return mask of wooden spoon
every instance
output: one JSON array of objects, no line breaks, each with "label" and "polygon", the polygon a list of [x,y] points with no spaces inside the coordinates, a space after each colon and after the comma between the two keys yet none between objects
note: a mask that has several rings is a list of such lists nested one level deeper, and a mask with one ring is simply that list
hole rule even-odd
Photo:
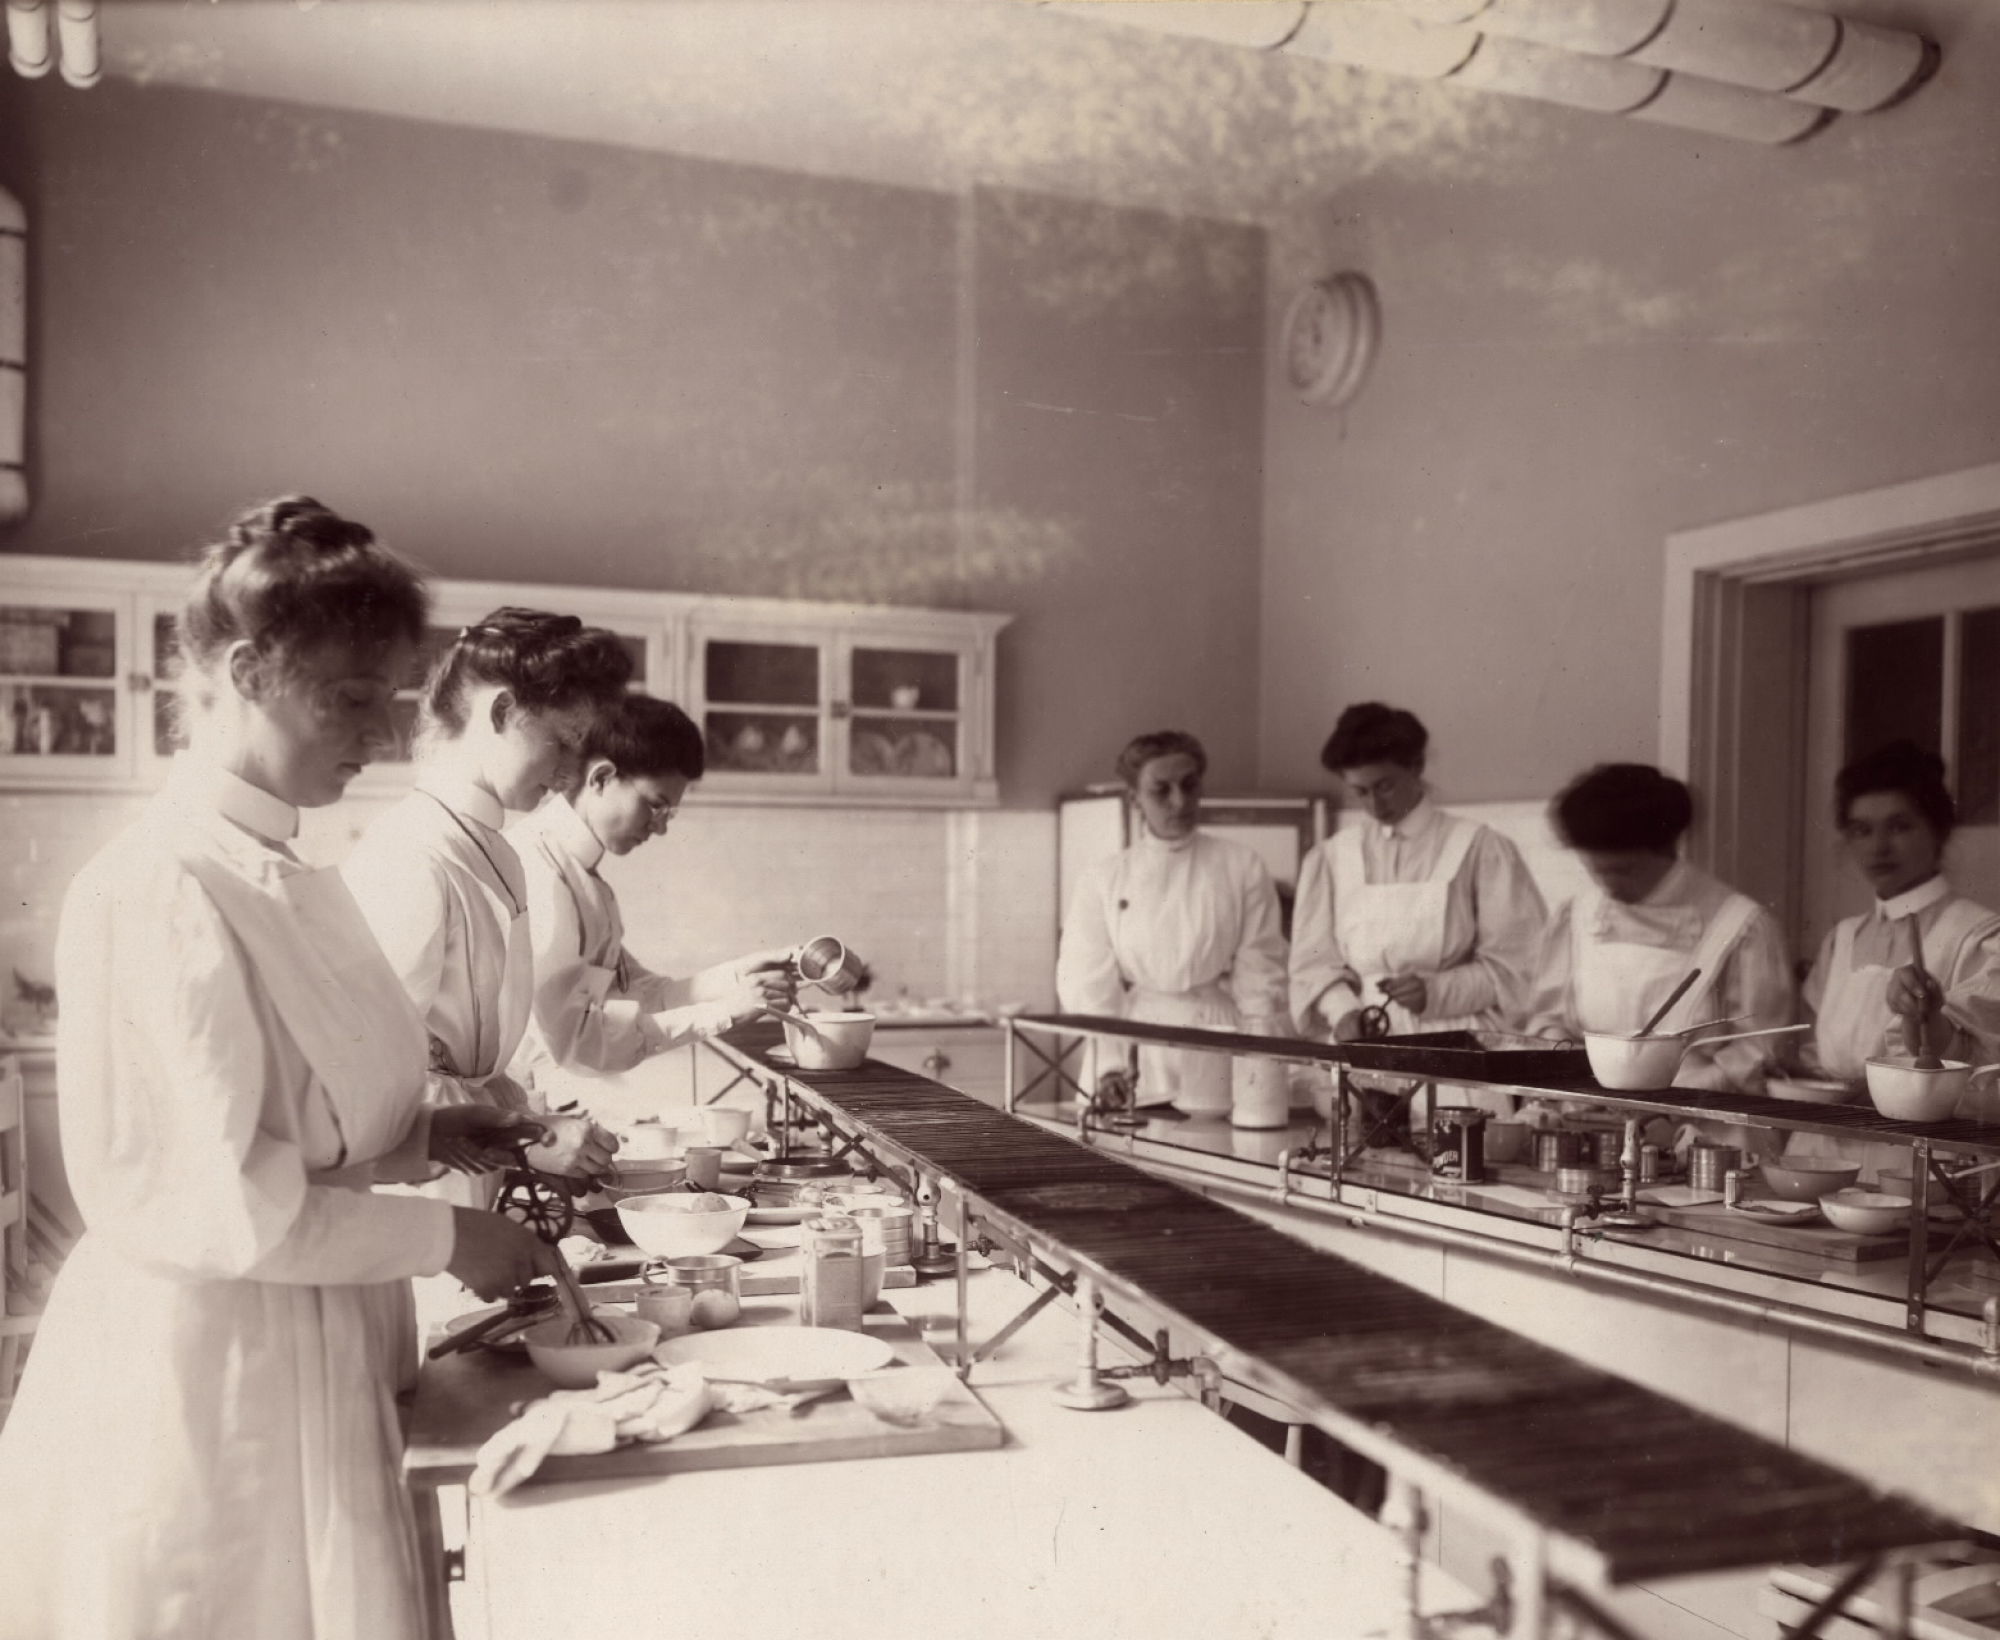
[{"label": "wooden spoon", "polygon": [[[1937,1071],[1943,1068],[1943,1061],[1930,1051],[1927,1032],[1929,1014],[1926,1008],[1920,1007],[1917,1020],[1918,1041],[1914,1044],[1915,1050],[1912,1060],[1912,1068],[1919,1071]],[[1909,936],[1912,954],[1912,965],[1927,993],[1929,978],[1923,956],[1918,918],[1914,912],[1903,918]]]},{"label": "wooden spoon", "polygon": [[1701,970],[1697,968],[1689,971],[1677,985],[1666,999],[1636,1034],[1641,1037],[1652,1035],[1660,1022],[1700,977]]}]

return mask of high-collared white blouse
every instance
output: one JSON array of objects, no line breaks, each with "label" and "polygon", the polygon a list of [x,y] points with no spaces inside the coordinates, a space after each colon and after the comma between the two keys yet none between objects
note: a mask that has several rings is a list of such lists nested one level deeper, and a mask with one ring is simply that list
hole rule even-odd
[{"label": "high-collared white blouse", "polygon": [[403,1486],[395,1393],[415,1367],[408,1276],[437,1273],[451,1257],[454,1223],[444,1202],[371,1192],[374,1180],[425,1173],[424,1033],[336,873],[307,869],[288,849],[296,811],[228,774],[183,760],[164,792],[76,877],[65,900],[58,951],[58,1073],[64,1161],[88,1229],[59,1274],[0,1447],[0,1637],[198,1640],[220,1635],[414,1638],[420,1627],[414,1540]]},{"label": "high-collared white blouse", "polygon": [[623,921],[615,894],[598,873],[604,846],[568,801],[553,796],[511,830],[524,871],[534,958],[533,1018],[517,1064],[529,1070],[549,1062],[566,1069],[602,1073],[622,1072],[654,1053],[695,1037],[728,1028],[732,1010],[718,1002],[693,1002],[689,982],[646,970],[625,948]]}]

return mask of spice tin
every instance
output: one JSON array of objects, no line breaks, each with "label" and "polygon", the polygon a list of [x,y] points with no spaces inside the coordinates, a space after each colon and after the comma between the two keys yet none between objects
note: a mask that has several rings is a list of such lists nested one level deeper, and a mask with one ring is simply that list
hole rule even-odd
[{"label": "spice tin", "polygon": [[1649,1183],[1657,1181],[1660,1175],[1661,1159],[1660,1147],[1656,1144],[1649,1142],[1640,1146],[1638,1182]]},{"label": "spice tin", "polygon": [[1484,1183],[1487,1177],[1484,1159],[1484,1128],[1490,1113],[1475,1107],[1442,1106],[1433,1111],[1429,1169],[1434,1177],[1469,1184]]},{"label": "spice tin", "polygon": [[1723,1202],[1726,1207],[1735,1207],[1740,1203],[1742,1196],[1743,1175],[1739,1168],[1731,1167],[1725,1172],[1723,1180]]}]

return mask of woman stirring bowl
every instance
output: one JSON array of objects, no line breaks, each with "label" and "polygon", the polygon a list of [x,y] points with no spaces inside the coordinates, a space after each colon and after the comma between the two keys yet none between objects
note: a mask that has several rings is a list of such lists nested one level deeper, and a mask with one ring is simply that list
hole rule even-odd
[{"label": "woman stirring bowl", "polygon": [[[1116,768],[1139,822],[1137,838],[1124,851],[1092,865],[1079,881],[1063,926],[1057,971],[1059,1005],[1069,1011],[1215,1030],[1278,1036],[1285,1031],[1285,948],[1275,887],[1261,859],[1249,847],[1201,832],[1197,817],[1208,759],[1198,739],[1181,731],[1164,731],[1138,736],[1121,752]],[[1226,1115],[1232,1108],[1232,1060],[1223,1054],[1145,1044],[1139,1050],[1137,1096],[1140,1104],[1170,1104],[1187,1115]]]},{"label": "woman stirring bowl", "polygon": [[[1954,892],[1943,870],[1945,850],[1957,818],[1939,757],[1903,740],[1861,758],[1841,769],[1834,784],[1836,817],[1844,852],[1876,897],[1869,912],[1842,920],[1824,940],[1803,991],[1815,1020],[1813,1043],[1819,1074],[1860,1087],[1868,1058],[1928,1052],[1941,1058],[1976,1063],[2000,1058],[2000,915]],[[1987,1086],[1967,1092],[1959,1114],[2000,1120],[1993,1089]],[[1911,962],[1911,918],[1922,940],[1923,971]]]},{"label": "woman stirring bowl", "polygon": [[[594,1177],[608,1171],[614,1140],[584,1118],[549,1117],[507,1073],[530,1019],[534,987],[527,886],[519,858],[501,831],[507,812],[527,812],[564,783],[593,706],[622,694],[632,666],[616,635],[568,616],[504,607],[461,632],[426,681],[415,791],[369,826],[342,867],[350,888],[427,1029],[435,1103],[479,1103],[514,1113],[535,1113],[548,1135],[526,1155],[538,1171]],[[449,1198],[481,1207],[493,1198],[497,1175],[449,1181]]]},{"label": "woman stirring bowl", "polygon": [[413,1640],[422,1627],[395,1395],[414,1374],[410,1277],[447,1270],[484,1297],[504,1296],[553,1262],[533,1235],[496,1215],[370,1190],[377,1179],[427,1177],[436,1156],[465,1154],[508,1119],[486,1110],[426,1111],[424,1028],[335,872],[309,869],[290,849],[301,808],[330,804],[393,733],[390,708],[426,619],[422,583],[359,525],[297,497],[247,513],[207,555],[178,624],[189,742],[162,793],[75,878],[64,904],[56,964],[63,1000],[58,1057],[63,1156],[87,1229],[58,1276],[0,1448],[0,1636],[48,1640],[351,1635]]}]

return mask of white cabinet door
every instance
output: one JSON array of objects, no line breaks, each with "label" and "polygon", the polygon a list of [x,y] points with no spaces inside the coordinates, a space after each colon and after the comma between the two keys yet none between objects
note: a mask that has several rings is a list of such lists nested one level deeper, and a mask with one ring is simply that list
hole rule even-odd
[{"label": "white cabinet door", "polygon": [[700,619],[689,629],[687,707],[703,731],[708,759],[703,789],[717,795],[824,795],[833,791],[843,737],[837,732],[832,635],[803,622],[738,623]]}]

